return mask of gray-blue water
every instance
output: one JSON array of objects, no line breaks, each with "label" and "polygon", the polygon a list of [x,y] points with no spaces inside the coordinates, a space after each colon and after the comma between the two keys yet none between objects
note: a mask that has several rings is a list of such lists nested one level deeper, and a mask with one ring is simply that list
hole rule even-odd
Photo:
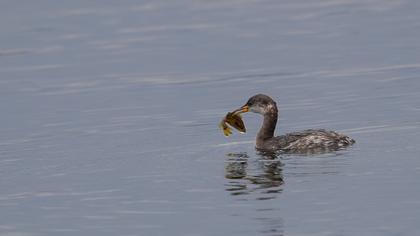
[{"label": "gray-blue water", "polygon": [[[267,1],[251,0],[197,1],[187,0],[165,1],[0,1],[0,236],[57,235],[156,235],[193,236],[256,235],[289,236],[420,235],[420,2],[415,0],[387,0]],[[309,128],[325,128],[347,134],[358,142],[352,148],[334,153],[308,156],[280,156],[272,161],[261,157],[254,151],[254,138],[262,118],[255,114],[245,114],[244,119],[249,132],[225,138],[216,125],[226,113],[244,104],[248,97],[257,93],[270,94],[279,103],[280,117],[277,134]]]}]

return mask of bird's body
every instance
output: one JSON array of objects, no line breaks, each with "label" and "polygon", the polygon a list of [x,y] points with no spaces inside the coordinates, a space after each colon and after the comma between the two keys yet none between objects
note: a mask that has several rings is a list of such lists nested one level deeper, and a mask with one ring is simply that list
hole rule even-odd
[{"label": "bird's body", "polygon": [[329,131],[322,129],[310,129],[301,131],[289,133],[287,134],[275,137],[269,138],[259,143],[256,147],[257,149],[269,151],[275,151],[280,150],[289,153],[314,153],[330,151],[334,150],[338,150],[354,143],[354,140],[346,136],[333,131]]},{"label": "bird's body", "polygon": [[322,129],[310,129],[274,137],[274,133],[278,117],[278,111],[277,106],[273,99],[266,95],[259,94],[250,98],[246,104],[235,112],[241,113],[250,111],[256,113],[262,114],[264,118],[262,126],[259,131],[256,138],[256,149],[263,151],[281,151],[289,153],[315,153],[336,150],[349,146],[355,142],[354,140],[346,136],[333,131],[329,131]]}]

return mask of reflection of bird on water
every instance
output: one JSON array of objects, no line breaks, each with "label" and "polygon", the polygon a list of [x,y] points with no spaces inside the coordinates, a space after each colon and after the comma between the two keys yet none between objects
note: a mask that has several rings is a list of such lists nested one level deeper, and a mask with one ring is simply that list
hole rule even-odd
[{"label": "reflection of bird on water", "polygon": [[[229,159],[226,163],[225,172],[225,178],[232,180],[229,184],[226,190],[231,192],[232,195],[237,195],[248,194],[259,189],[264,189],[263,194],[277,193],[281,191],[281,186],[284,182],[281,168],[282,164],[278,158],[273,158],[261,160],[258,161],[258,168],[254,168],[258,173],[249,174],[248,172],[252,171],[252,167],[249,167],[248,161],[249,157],[246,153],[228,154]],[[261,200],[270,199],[275,196],[262,196],[257,199]],[[249,184],[257,186],[254,188],[250,188]],[[247,180],[246,182],[240,181],[241,178]]]},{"label": "reflection of bird on water", "polygon": [[[226,172],[225,177],[230,181],[226,186],[226,190],[231,196],[240,201],[247,200],[251,197],[258,201],[274,199],[282,192],[283,181],[282,170],[281,168],[283,165],[280,161],[279,157],[274,153],[266,153],[259,152],[259,157],[255,162],[249,157],[247,153],[231,153],[227,154],[227,158],[225,170]],[[284,235],[284,229],[283,219],[279,216],[281,213],[275,204],[254,204],[256,210],[252,215],[254,219],[262,223],[262,228],[259,232],[261,235],[274,236]]]},{"label": "reflection of bird on water", "polygon": [[327,131],[323,129],[311,129],[287,134],[280,136],[274,137],[274,131],[277,123],[278,115],[278,110],[275,101],[266,95],[259,94],[250,98],[246,104],[234,112],[234,114],[238,114],[250,111],[256,113],[262,114],[264,118],[262,126],[257,135],[256,140],[256,148],[260,150],[273,151],[282,151],[290,153],[312,153],[336,150],[349,146],[355,142],[355,141],[347,136],[342,135],[332,131]]}]

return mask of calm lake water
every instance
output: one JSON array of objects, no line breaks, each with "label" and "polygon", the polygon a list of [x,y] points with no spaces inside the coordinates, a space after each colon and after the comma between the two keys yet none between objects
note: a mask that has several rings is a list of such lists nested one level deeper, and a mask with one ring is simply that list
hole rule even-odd
[{"label": "calm lake water", "polygon": [[[176,235],[183,236],[266,235],[275,236],[420,235],[420,2],[415,0],[388,0],[266,1],[252,0],[196,1],[187,0],[167,1],[0,1],[0,236],[57,235]],[[255,93],[267,93],[279,103],[280,117],[277,134],[309,128],[324,128],[345,133],[358,142],[347,150],[322,155],[262,157],[254,149],[254,139],[262,118],[255,114],[244,114],[248,132],[225,138],[217,126],[224,114],[244,104]]]}]

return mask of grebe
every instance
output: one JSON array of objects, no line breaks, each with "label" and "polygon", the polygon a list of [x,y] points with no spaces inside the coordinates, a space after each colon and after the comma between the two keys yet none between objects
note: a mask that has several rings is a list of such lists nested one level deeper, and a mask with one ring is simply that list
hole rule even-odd
[{"label": "grebe", "polygon": [[258,94],[251,97],[244,106],[234,111],[235,114],[244,113],[249,111],[263,115],[264,118],[262,126],[259,131],[256,138],[256,149],[262,151],[281,151],[289,153],[317,153],[337,150],[351,145],[356,142],[349,137],[337,133],[333,131],[329,131],[322,129],[310,129],[274,137],[274,133],[278,117],[278,111],[276,103],[273,99],[266,95],[262,94]]}]

